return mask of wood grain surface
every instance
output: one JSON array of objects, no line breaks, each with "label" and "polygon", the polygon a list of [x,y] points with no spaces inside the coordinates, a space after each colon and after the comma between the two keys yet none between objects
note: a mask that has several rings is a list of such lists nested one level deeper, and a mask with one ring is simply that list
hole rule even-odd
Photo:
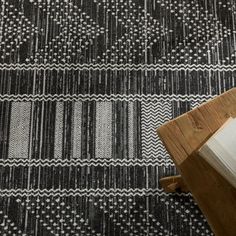
[{"label": "wood grain surface", "polygon": [[170,121],[158,128],[157,132],[171,156],[184,181],[206,218],[216,236],[232,236],[236,235],[236,189],[229,183],[215,170],[196,153],[198,149],[230,116],[235,117],[236,115],[236,88],[233,88],[217,97],[182,115],[177,118]]}]

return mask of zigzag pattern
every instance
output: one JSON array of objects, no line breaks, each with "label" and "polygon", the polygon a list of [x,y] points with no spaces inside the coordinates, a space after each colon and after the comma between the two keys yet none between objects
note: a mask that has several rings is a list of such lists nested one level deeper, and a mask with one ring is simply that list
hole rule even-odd
[{"label": "zigzag pattern", "polygon": [[191,110],[192,109],[193,109],[197,107],[202,103],[206,101],[203,99],[201,100],[194,100],[190,101]]},{"label": "zigzag pattern", "polygon": [[188,95],[188,94],[183,95],[179,94],[159,94],[161,95],[153,94],[147,94],[149,95],[141,94],[128,94],[130,95],[122,94],[100,95],[92,94],[37,94],[36,95],[30,94],[19,94],[15,95],[11,94],[0,95],[0,101],[74,101],[78,100],[85,101],[144,101],[148,102],[159,101],[188,101],[193,100],[197,102],[200,101],[205,101],[209,99],[213,98],[217,95],[199,95],[201,94],[196,95],[192,94]]},{"label": "zigzag pattern", "polygon": [[101,159],[70,159],[72,160],[66,159],[14,159],[7,159],[3,160],[0,160],[0,166],[35,166],[37,167],[42,166],[40,167],[47,166],[62,166],[60,167],[69,166],[121,166],[169,166],[174,164],[170,161],[166,161],[162,159],[161,160],[155,159]]},{"label": "zigzag pattern", "polygon": [[232,72],[236,70],[236,65],[229,65],[215,64],[217,65],[209,64],[110,64],[112,63],[104,64],[77,64],[73,63],[69,64],[68,63],[62,64],[57,64],[53,63],[49,64],[35,64],[37,63],[32,64],[24,63],[20,64],[16,63],[17,64],[10,64],[4,63],[0,65],[0,69],[3,70],[59,70],[106,70],[104,71],[111,70],[115,70],[119,71],[119,70],[142,71],[156,71],[154,70],[166,71],[170,70],[171,71],[230,71]]},{"label": "zigzag pattern", "polygon": [[[49,189],[51,190],[43,189],[5,189],[1,190],[1,196],[9,196],[7,197],[14,196],[37,196],[41,197],[58,196],[63,197],[74,196],[72,197],[79,196],[103,196],[107,197],[114,196],[168,196],[171,194],[169,193],[162,192],[164,191],[160,189],[137,189],[139,188],[131,189],[116,189],[110,188],[108,189]],[[189,193],[176,193],[176,195],[181,196],[191,196],[191,194]]]},{"label": "zigzag pattern", "polygon": [[157,135],[156,130],[159,126],[160,126],[166,121],[171,120],[172,116],[170,108],[171,108],[171,104],[167,101],[163,102],[157,102],[151,101],[153,102],[142,102],[141,120],[142,122],[142,154],[143,158],[157,158],[160,160],[170,160],[169,156]]}]

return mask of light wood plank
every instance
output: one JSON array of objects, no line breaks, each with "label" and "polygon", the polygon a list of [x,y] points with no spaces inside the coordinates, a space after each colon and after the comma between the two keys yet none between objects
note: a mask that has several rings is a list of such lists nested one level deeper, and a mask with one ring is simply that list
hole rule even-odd
[{"label": "light wood plank", "polygon": [[168,125],[168,126],[164,126],[160,127],[157,131],[159,135],[161,140],[165,143],[166,143],[166,148],[167,150],[170,154],[175,156],[175,158],[173,158],[174,163],[178,166],[180,163],[188,157],[188,155],[181,145],[178,145],[176,144],[172,134],[170,130],[169,132],[169,126],[171,127],[172,126],[172,122],[171,121]]},{"label": "light wood plank", "polygon": [[180,174],[175,176],[171,176],[163,178],[160,179],[160,183],[165,192],[169,193],[181,191],[179,192],[189,192],[189,191]]},{"label": "light wood plank", "polygon": [[212,100],[204,105],[197,108],[204,118],[206,123],[207,123],[208,127],[210,128],[212,133],[213,133],[221,126],[222,126],[226,119],[225,117],[225,113],[223,111],[221,112],[217,111],[217,109],[218,105],[216,100]]},{"label": "light wood plank", "polygon": [[213,133],[217,131],[230,116],[236,117],[236,89],[232,89],[208,102],[207,102],[177,118],[165,124],[158,129],[158,134],[169,152],[187,187],[190,190],[203,213],[206,217],[212,229],[217,236],[234,236],[236,231],[236,189],[225,180],[222,176],[197,154],[197,150]]}]

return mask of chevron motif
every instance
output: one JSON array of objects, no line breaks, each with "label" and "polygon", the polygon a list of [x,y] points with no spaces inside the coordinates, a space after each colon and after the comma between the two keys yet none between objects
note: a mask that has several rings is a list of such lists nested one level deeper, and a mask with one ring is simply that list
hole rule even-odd
[{"label": "chevron motif", "polygon": [[156,158],[159,160],[165,160],[170,163],[170,158],[161,141],[158,137],[157,139],[156,129],[164,123],[172,118],[171,104],[168,102],[156,101],[154,102],[141,102],[142,108],[141,118],[142,122],[142,155],[144,159],[149,158]]},{"label": "chevron motif", "polygon": [[[2,20],[0,24],[0,40],[1,62],[9,64],[14,63],[86,63],[99,64],[104,63],[121,64],[125,63],[134,64],[208,64],[220,64],[231,65],[235,64],[235,26],[230,24],[226,26],[224,22],[234,22],[235,3],[229,1],[225,4],[218,2],[211,8],[206,4],[200,3],[196,0],[183,2],[159,0],[154,3],[150,1],[141,4],[135,1],[123,2],[116,1],[90,0],[84,2],[83,0],[75,1],[64,0],[60,1],[36,0],[25,0],[23,6],[19,2],[3,1],[1,8]],[[163,21],[164,14],[168,15],[168,20]],[[227,50],[223,50],[227,44],[231,44]],[[175,29],[179,30],[178,36]],[[228,20],[224,19],[225,14]],[[223,53],[219,53],[222,49]]]}]

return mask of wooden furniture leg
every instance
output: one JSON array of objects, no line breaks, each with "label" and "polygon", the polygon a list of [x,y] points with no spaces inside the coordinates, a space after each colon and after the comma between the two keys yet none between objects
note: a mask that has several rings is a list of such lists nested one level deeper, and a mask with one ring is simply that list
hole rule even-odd
[{"label": "wooden furniture leg", "polygon": [[[236,88],[234,88],[208,101],[180,116],[164,124],[157,129],[159,136],[166,148],[175,164],[178,171],[184,179],[184,181],[202,212],[205,216],[215,236],[236,236],[236,189],[208,163],[198,154],[198,149],[231,117],[236,118]],[[177,184],[167,184],[167,189],[172,191],[176,189]],[[176,181],[172,179],[172,183]]]},{"label": "wooden furniture leg", "polygon": [[182,178],[181,175],[175,175],[177,176],[173,176],[165,177],[160,179],[160,183],[165,192],[169,193],[176,192],[189,192],[189,191]]}]

